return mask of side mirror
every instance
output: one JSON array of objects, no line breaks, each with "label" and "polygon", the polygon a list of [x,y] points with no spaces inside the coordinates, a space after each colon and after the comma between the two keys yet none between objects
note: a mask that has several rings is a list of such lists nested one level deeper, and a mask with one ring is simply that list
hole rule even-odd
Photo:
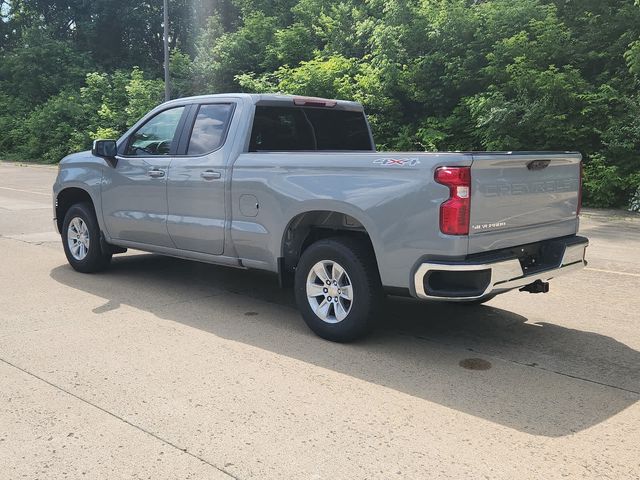
[{"label": "side mirror", "polygon": [[92,153],[94,156],[101,157],[111,161],[114,160],[117,154],[117,146],[115,140],[96,140],[93,142]]}]

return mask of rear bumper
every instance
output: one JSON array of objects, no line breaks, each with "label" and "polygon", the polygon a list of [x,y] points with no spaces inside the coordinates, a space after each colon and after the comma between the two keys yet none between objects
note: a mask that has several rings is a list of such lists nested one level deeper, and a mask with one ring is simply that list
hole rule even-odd
[{"label": "rear bumper", "polygon": [[424,300],[468,301],[478,299],[528,285],[538,280],[547,281],[558,276],[586,267],[585,254],[589,241],[583,237],[571,236],[507,249],[487,254],[469,256],[466,261],[448,263],[437,261],[420,263],[413,276],[414,290],[417,297]]}]

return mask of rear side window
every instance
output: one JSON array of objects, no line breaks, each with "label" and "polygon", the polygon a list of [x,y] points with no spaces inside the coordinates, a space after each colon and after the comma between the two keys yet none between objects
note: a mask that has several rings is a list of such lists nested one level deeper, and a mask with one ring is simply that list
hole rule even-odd
[{"label": "rear side window", "polygon": [[187,153],[189,155],[201,155],[209,153],[219,148],[224,142],[226,134],[230,121],[233,110],[233,104],[206,104],[200,106],[195,121],[191,136]]},{"label": "rear side window", "polygon": [[355,112],[322,108],[257,106],[250,141],[250,151],[301,151],[334,150],[369,151],[373,150],[367,123],[363,112]]}]

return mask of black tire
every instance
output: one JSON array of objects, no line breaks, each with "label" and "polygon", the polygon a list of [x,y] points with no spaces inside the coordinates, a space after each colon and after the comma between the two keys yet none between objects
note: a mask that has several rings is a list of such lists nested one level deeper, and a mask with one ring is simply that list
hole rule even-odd
[{"label": "black tire", "polygon": [[[112,255],[103,253],[100,240],[100,229],[92,206],[86,203],[79,203],[70,207],[65,216],[61,233],[64,251],[70,265],[77,271],[84,273],[92,273],[104,270],[109,265]],[[87,252],[83,259],[75,258],[70,249],[68,238],[69,226],[72,221],[79,217],[86,225],[89,239]]]},{"label": "black tire", "polygon": [[[378,308],[384,296],[374,254],[371,247],[367,242],[348,237],[336,237],[316,241],[304,251],[296,268],[294,283],[296,302],[304,320],[312,331],[322,338],[336,342],[349,342],[361,338],[371,331],[375,323]],[[346,271],[352,290],[352,302],[348,301],[349,307],[347,315],[342,320],[331,323],[322,319],[314,311],[307,296],[307,282],[313,267],[321,261],[335,262]],[[334,317],[337,317],[335,303],[333,307]],[[319,295],[318,303],[325,298]],[[333,302],[339,301],[335,296]],[[340,303],[344,302],[341,296]],[[324,287],[323,283],[318,286]]]}]

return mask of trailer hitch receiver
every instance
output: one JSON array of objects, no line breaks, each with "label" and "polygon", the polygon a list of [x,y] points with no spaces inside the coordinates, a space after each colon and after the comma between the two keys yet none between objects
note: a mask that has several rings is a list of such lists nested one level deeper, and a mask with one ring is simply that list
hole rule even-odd
[{"label": "trailer hitch receiver", "polygon": [[522,292],[537,293],[549,293],[549,283],[541,280],[536,280],[536,281],[523,287],[518,290]]}]

